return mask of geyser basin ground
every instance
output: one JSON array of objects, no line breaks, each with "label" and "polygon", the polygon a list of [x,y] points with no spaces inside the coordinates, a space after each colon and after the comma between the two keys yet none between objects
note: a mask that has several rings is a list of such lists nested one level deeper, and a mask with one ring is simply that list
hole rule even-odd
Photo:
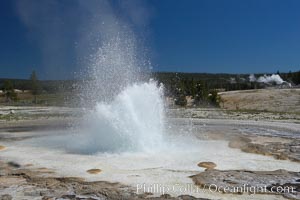
[{"label": "geyser basin ground", "polygon": [[[165,148],[153,152],[109,153],[97,153],[92,155],[69,153],[62,148],[55,148],[51,145],[45,145],[44,141],[52,141],[58,135],[69,135],[71,131],[57,131],[17,133],[9,133],[10,137],[29,136],[33,138],[18,141],[12,140],[0,144],[8,147],[1,152],[1,158],[19,163],[23,166],[27,164],[32,164],[31,169],[43,167],[54,170],[55,175],[83,177],[88,181],[100,181],[118,182],[130,186],[135,189],[138,184],[159,184],[171,187],[174,185],[185,187],[189,184],[193,184],[192,179],[188,177],[196,174],[204,170],[196,165],[200,162],[205,161],[215,162],[219,170],[235,169],[258,170],[268,171],[282,169],[293,171],[300,168],[299,163],[286,160],[277,160],[270,156],[266,156],[242,152],[240,149],[228,148],[228,141],[222,140],[214,140],[209,136],[221,132],[231,133],[235,130],[237,132],[246,130],[243,123],[226,126],[212,120],[213,126],[209,126],[209,122],[205,122],[205,126],[201,125],[194,125],[192,131],[199,139],[191,138],[187,135],[179,138]],[[269,197],[274,198],[274,196],[264,195],[239,195],[212,193],[207,192],[195,193],[178,189],[174,191],[169,191],[168,193],[175,196],[182,194],[189,194],[198,197],[204,197],[213,199],[220,198],[229,198],[256,199]],[[177,132],[173,132],[174,135],[178,135],[180,130],[178,126],[184,131],[190,128],[186,121],[178,119],[175,124]],[[88,169],[102,169],[100,174],[92,175],[86,172]],[[267,129],[256,129],[253,134],[264,135]],[[269,123],[266,127],[274,132],[275,128],[269,126],[273,123]],[[259,134],[259,130],[265,131]],[[282,198],[280,195],[275,198]],[[3,136],[8,133],[2,133]],[[246,129],[249,131],[254,129]],[[160,195],[159,191],[156,195]]]}]

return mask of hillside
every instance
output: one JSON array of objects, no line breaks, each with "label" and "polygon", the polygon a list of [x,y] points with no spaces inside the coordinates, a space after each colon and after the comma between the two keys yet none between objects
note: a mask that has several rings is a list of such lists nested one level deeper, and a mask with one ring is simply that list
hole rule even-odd
[{"label": "hillside", "polygon": [[289,112],[300,113],[300,89],[293,88],[295,89],[265,89],[253,90],[235,91],[223,92],[219,93],[224,103],[221,103],[221,107],[231,110],[256,110],[278,112]]}]

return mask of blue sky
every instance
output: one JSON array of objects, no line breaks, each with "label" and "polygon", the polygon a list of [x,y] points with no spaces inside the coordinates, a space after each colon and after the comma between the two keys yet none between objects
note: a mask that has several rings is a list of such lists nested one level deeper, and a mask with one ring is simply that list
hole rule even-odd
[{"label": "blue sky", "polygon": [[[300,70],[300,1],[294,0],[148,0],[143,3],[143,9],[129,9],[130,14],[137,15],[136,19],[145,19],[145,21],[136,23],[143,28],[151,56],[152,64],[155,71],[199,72],[220,73],[259,73],[282,71],[286,72]],[[85,24],[85,20],[89,19],[85,13],[71,0],[57,1],[45,1],[41,4],[38,0],[21,1],[13,0],[1,0],[0,5],[0,77],[23,78],[28,78],[31,71],[36,70],[41,79],[59,79],[72,78],[74,73],[82,67],[82,63],[78,57],[77,49],[78,32],[72,30],[79,24]],[[31,2],[26,5],[19,2]],[[111,4],[118,4],[116,0]]]}]

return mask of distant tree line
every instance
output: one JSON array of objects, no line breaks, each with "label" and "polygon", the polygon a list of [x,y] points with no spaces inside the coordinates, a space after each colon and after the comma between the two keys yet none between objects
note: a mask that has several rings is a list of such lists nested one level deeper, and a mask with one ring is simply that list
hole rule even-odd
[{"label": "distant tree line", "polygon": [[[174,98],[177,105],[185,106],[187,102],[186,96],[190,96],[194,101],[195,105],[218,105],[221,100],[218,96],[218,91],[244,90],[251,89],[258,89],[263,87],[263,85],[259,83],[249,81],[249,74],[220,74],[198,73],[186,73],[164,72],[156,72],[151,75],[159,82],[164,84],[166,95]],[[67,99],[70,96],[76,96],[83,84],[84,80],[39,80],[35,71],[33,71],[27,80],[21,79],[0,79],[0,89],[8,102],[18,100],[18,96],[14,89],[22,90],[23,91],[27,90],[31,92],[33,96],[33,102],[37,103],[38,99],[37,99],[40,94],[63,94]],[[300,71],[296,72],[283,73],[277,72],[284,80],[296,85],[300,85]],[[257,77],[264,74],[256,74]]]},{"label": "distant tree line", "polygon": [[[196,105],[210,104],[211,105],[219,105],[222,101],[218,95],[218,92],[223,91],[241,90],[258,89],[265,87],[263,84],[249,81],[249,74],[219,74],[197,73],[184,73],[162,72],[154,73],[156,80],[163,83],[165,87],[165,91],[166,95],[174,98],[177,105],[185,106],[187,102],[186,100],[186,96],[191,96],[194,100]],[[296,85],[300,85],[300,71],[296,72],[282,73],[277,72],[284,80]],[[256,74],[257,77],[265,75],[263,74]]]},{"label": "distant tree line", "polygon": [[249,75],[216,74],[212,74],[182,73],[156,73],[155,76],[158,81],[163,83],[165,87],[165,94],[170,97],[173,97],[176,105],[185,106],[187,103],[186,96],[190,96],[194,101],[194,105],[198,106],[201,105],[212,105],[217,106],[222,102],[218,94],[219,90],[220,91],[241,90],[258,88],[262,87],[259,84],[246,81]]},{"label": "distant tree line", "polygon": [[0,90],[3,90],[5,82],[9,81],[13,86],[16,89],[24,91],[26,90],[30,90],[37,94],[43,93],[52,94],[58,93],[61,92],[70,91],[74,89],[74,83],[75,85],[79,82],[75,80],[39,80],[35,72],[32,72],[32,73],[29,78],[30,79],[8,79],[0,78]]},{"label": "distant tree line", "polygon": [[173,97],[176,105],[185,106],[187,103],[186,96],[189,96],[193,98],[196,105],[202,105],[211,103],[213,104],[217,104],[217,97],[212,95],[216,95],[216,89],[214,88],[210,88],[206,81],[200,80],[196,80],[192,79],[190,80],[186,79],[182,79],[176,76],[173,78],[168,79],[160,81],[163,82],[165,89],[165,94],[166,96]]},{"label": "distant tree line", "polygon": [[300,71],[296,72],[291,72],[291,71],[288,73],[280,73],[278,70],[277,74],[279,74],[283,80],[287,81],[296,85],[300,85]]}]

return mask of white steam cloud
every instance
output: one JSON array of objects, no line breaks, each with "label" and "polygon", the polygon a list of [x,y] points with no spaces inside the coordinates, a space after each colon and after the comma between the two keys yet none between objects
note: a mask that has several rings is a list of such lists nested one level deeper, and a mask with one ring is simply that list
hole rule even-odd
[{"label": "white steam cloud", "polygon": [[250,74],[249,77],[249,81],[252,82],[256,82],[256,78],[254,74]]},{"label": "white steam cloud", "polygon": [[290,84],[288,85],[291,86],[290,83],[289,83],[285,81],[277,74],[273,74],[269,76],[269,75],[260,76],[259,78],[256,78],[254,74],[250,74],[252,75],[249,75],[249,81],[252,82],[256,82],[269,84],[273,84],[280,85],[284,83]]},{"label": "white steam cloud", "polygon": [[276,74],[272,74],[271,76],[265,75],[258,78],[257,82],[268,83],[275,83],[279,85],[285,82],[280,76]]}]

